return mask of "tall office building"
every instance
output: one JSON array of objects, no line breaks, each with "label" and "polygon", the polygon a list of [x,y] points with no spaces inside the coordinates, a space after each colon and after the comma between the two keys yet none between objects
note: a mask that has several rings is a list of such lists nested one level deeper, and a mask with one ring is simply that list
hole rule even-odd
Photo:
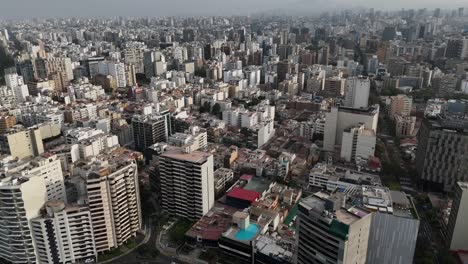
[{"label": "tall office building", "polygon": [[196,151],[190,152],[189,149],[173,147],[167,147],[163,153],[159,156],[159,162],[161,189],[162,207],[171,214],[184,217],[191,219],[199,219],[213,207],[214,203],[214,170],[213,155],[204,152]]},{"label": "tall office building", "polygon": [[468,181],[468,176],[466,172],[468,171],[468,136],[465,131],[468,127],[468,121],[450,116],[439,115],[436,119],[425,118],[422,123],[418,135],[418,146],[416,156],[416,168],[422,181],[430,188],[446,191],[452,191],[458,181]]},{"label": "tall office building", "polygon": [[183,30],[183,40],[186,42],[191,42],[195,41],[195,31],[194,29],[186,28],[184,29]]},{"label": "tall office building", "polygon": [[415,209],[410,199],[405,193],[392,191],[385,187],[371,186],[356,186],[346,188],[346,190],[336,190],[331,193],[325,192],[319,192],[302,200],[299,205],[299,219],[297,239],[297,263],[357,263],[361,264],[372,263],[392,264],[397,263],[412,263],[414,255],[419,226],[419,220],[417,215],[413,213]]},{"label": "tall office building", "polygon": [[445,57],[449,58],[464,59],[468,57],[468,39],[464,38],[460,38],[456,39],[449,39],[447,45],[445,55]]},{"label": "tall office building", "polygon": [[457,182],[455,186],[454,197],[450,213],[447,227],[448,239],[448,245],[450,250],[455,251],[464,251],[468,250],[468,186],[468,182]]},{"label": "tall office building", "polygon": [[132,122],[133,131],[134,135],[134,139],[135,149],[141,151],[156,143],[162,142],[166,142],[168,138],[171,134],[171,122],[169,112],[168,110],[163,110],[158,112],[147,115],[138,115],[133,117]]},{"label": "tall office building", "polygon": [[287,76],[288,73],[289,75],[292,71],[292,66],[290,62],[286,60],[278,62],[277,67],[277,82],[279,83],[285,80]]},{"label": "tall office building", "polygon": [[39,263],[81,263],[95,262],[97,259],[94,237],[89,209],[85,206],[73,205],[65,205],[63,201],[51,200],[44,205],[46,210],[43,215],[31,220],[31,227],[34,240],[36,247],[36,253]]},{"label": "tall office building", "polygon": [[18,177],[4,177],[0,181],[0,262],[13,263],[37,263],[35,245],[32,237],[30,220],[40,215],[40,211],[47,199],[46,188],[46,184],[43,177],[34,177],[30,178]]},{"label": "tall office building", "polygon": [[87,194],[97,253],[106,251],[120,246],[133,236],[140,230],[142,222],[141,215],[137,165],[135,160],[130,157],[128,153],[123,153],[121,148],[103,157],[103,160],[95,162],[88,171],[86,183]]},{"label": "tall office building", "polygon": [[324,263],[366,263],[369,236],[371,221],[371,214],[367,214],[362,218],[350,213],[341,207],[341,201],[335,200],[329,196],[319,196],[316,194],[302,200],[299,205],[299,220],[297,240],[297,264]]},{"label": "tall office building", "polygon": [[364,108],[368,107],[368,103],[370,91],[370,80],[366,77],[355,77],[346,79],[345,90],[345,106],[353,108]]},{"label": "tall office building", "polygon": [[362,108],[358,109],[345,107],[333,107],[326,115],[324,134],[324,143],[323,148],[327,151],[333,151],[336,145],[341,145],[344,131],[349,128],[356,125],[361,124],[363,125],[365,129],[369,129],[376,133],[379,113],[379,105],[375,105],[367,108]]}]

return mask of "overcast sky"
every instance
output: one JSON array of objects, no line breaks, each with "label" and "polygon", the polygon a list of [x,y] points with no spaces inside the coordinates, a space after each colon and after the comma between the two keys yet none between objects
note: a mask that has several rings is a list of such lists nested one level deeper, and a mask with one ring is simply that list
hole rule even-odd
[{"label": "overcast sky", "polygon": [[436,0],[0,0],[0,18],[56,17],[73,16],[87,17],[98,16],[161,16],[184,15],[229,15],[233,14],[246,15],[263,11],[267,12],[271,10],[295,10],[317,12],[324,10],[334,10],[352,7],[372,7],[380,9],[423,8],[423,7],[432,8],[437,7],[446,8],[464,6],[468,6],[468,0],[448,0],[444,1]]}]

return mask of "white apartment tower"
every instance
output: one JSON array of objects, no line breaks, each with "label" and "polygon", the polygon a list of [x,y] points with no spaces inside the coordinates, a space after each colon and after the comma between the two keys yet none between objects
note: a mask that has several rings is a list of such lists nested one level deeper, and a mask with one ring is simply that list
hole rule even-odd
[{"label": "white apartment tower", "polygon": [[124,157],[117,152],[107,160],[95,165],[89,172],[86,182],[87,193],[97,253],[103,252],[119,246],[126,242],[130,238],[140,229],[142,224],[140,207],[137,165],[134,159]]},{"label": "white apartment tower", "polygon": [[368,78],[360,76],[360,77],[347,78],[345,86],[345,106],[353,108],[364,108],[368,107],[368,103],[370,91],[370,82]]},{"label": "white apartment tower", "polygon": [[6,261],[8,263],[36,263],[36,251],[31,232],[31,227],[30,220],[39,216],[41,208],[47,200],[46,185],[44,178],[40,177],[27,178],[21,177],[6,177],[0,180],[0,262]]},{"label": "white apartment tower", "polygon": [[163,208],[172,214],[192,219],[199,219],[211,209],[214,204],[214,170],[213,155],[199,151],[187,152],[184,148],[170,147],[159,157],[160,176]]},{"label": "white apartment tower", "polygon": [[96,261],[96,251],[90,213],[86,206],[72,205],[65,205],[64,201],[52,200],[46,203],[45,207],[46,211],[44,215],[31,220],[31,226],[36,248],[36,253],[39,263],[79,263],[89,261]]}]

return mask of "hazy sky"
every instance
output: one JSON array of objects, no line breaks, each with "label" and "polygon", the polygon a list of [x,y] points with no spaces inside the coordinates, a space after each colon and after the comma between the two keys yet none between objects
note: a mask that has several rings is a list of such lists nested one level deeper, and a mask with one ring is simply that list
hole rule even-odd
[{"label": "hazy sky", "polygon": [[448,0],[444,1],[436,0],[169,0],[165,1],[161,0],[0,0],[0,18],[56,17],[73,16],[81,16],[85,17],[96,16],[159,16],[182,15],[211,15],[216,14],[223,15],[238,14],[245,15],[264,11],[277,10],[294,10],[316,12],[324,10],[334,10],[351,7],[370,7],[388,9],[413,8],[420,8],[424,7],[431,8],[438,7],[445,8],[463,6],[468,6],[468,0]]}]

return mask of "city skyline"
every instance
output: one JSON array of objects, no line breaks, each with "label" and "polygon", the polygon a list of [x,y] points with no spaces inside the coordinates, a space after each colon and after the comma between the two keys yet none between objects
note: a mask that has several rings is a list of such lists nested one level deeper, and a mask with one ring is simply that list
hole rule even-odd
[{"label": "city skyline", "polygon": [[0,4],[0,235],[0,263],[112,263],[323,264],[457,264],[468,258],[468,13],[465,1],[439,1],[302,0],[216,1],[84,0],[77,2],[50,0],[25,1]]},{"label": "city skyline", "polygon": [[[193,1],[189,0],[174,0],[169,3],[149,0],[137,0],[133,1],[123,0],[103,0],[99,1],[85,0],[75,2],[48,0],[37,1],[27,0],[25,1],[10,1],[1,4],[0,19],[12,19],[62,17],[112,17],[116,16],[135,17],[193,16],[230,15],[251,15],[267,13],[282,14],[297,14],[301,15],[316,14],[325,11],[337,11],[347,9],[370,9],[395,11],[403,9],[438,8],[446,9],[460,7],[468,7],[467,1],[459,0],[453,0],[442,5],[440,1],[432,0],[426,1],[422,0],[410,1],[399,0],[393,1],[382,1],[378,3],[368,0],[347,1],[343,0],[315,0],[311,1],[301,0],[259,0],[255,1],[239,0],[235,2],[208,0]],[[26,4],[29,8],[25,9]]]}]

